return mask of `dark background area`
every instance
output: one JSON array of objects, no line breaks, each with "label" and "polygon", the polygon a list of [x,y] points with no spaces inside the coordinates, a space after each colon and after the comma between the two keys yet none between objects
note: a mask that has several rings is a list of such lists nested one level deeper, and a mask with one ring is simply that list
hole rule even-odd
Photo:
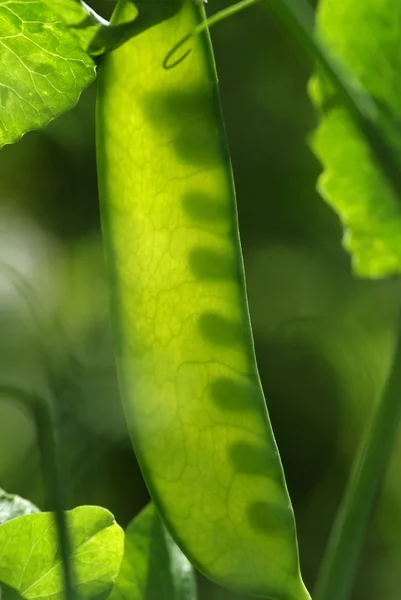
[{"label": "dark background area", "polygon": [[[312,590],[319,563],[363,427],[384,382],[392,353],[395,317],[400,303],[400,283],[394,280],[371,282],[353,279],[349,258],[341,248],[342,231],[335,215],[315,191],[320,167],[307,145],[318,118],[307,96],[308,68],[294,45],[258,5],[216,26],[212,32],[237,191],[241,234],[258,364],[297,519],[302,567],[307,586]],[[0,377],[49,391],[62,411],[61,431],[69,505],[98,504],[109,508],[124,527],[148,499],[126,431],[116,384],[98,211],[94,127],[95,85],[84,93],[77,107],[41,131],[28,133],[19,143],[2,149],[0,159]],[[371,522],[352,598],[394,600],[400,597],[401,573],[401,440],[398,440]],[[29,417],[6,399],[0,403],[0,486],[47,508],[33,426]],[[200,578],[201,597],[219,600],[241,598]],[[112,1],[92,3],[106,18],[112,7]],[[209,14],[229,3],[213,0]]]}]

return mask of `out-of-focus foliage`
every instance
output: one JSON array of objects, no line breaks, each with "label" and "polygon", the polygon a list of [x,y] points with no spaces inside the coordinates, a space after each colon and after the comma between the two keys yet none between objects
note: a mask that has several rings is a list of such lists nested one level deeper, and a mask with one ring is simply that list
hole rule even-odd
[{"label": "out-of-focus foliage", "polygon": [[[61,563],[58,552],[58,541],[56,524],[52,513],[39,513],[22,516],[8,521],[0,526],[0,589],[5,600],[12,600],[17,592],[20,598],[60,599],[64,597],[64,581]],[[71,562],[74,576],[73,585],[79,592],[80,598],[102,600],[108,596],[118,574],[123,554],[124,536],[122,529],[118,526],[110,512],[102,508],[86,506],[78,508],[66,513],[71,543]]]},{"label": "out-of-focus foliage", "polygon": [[86,53],[77,46],[76,38],[61,21],[45,0],[24,0],[24,2],[0,0],[0,41],[1,47],[0,82],[0,147],[16,141],[29,130],[42,127],[51,120],[75,105],[81,92],[95,77],[94,63]]},{"label": "out-of-focus foliage", "polygon": [[[366,418],[383,385],[392,351],[394,325],[401,297],[398,281],[359,281],[352,278],[349,256],[341,249],[341,229],[336,215],[314,190],[321,167],[304,142],[318,120],[305,90],[310,75],[295,49],[260,7],[256,6],[212,29],[223,104],[238,195],[240,225],[258,364],[297,519],[302,567],[308,588],[312,589],[325,542]],[[0,271],[0,375],[36,387],[48,387],[60,414],[60,429],[69,507],[81,504],[99,504],[109,508],[124,527],[148,500],[127,434],[116,386],[97,204],[94,134],[94,88],[85,91],[77,107],[43,130],[29,133],[17,144],[3,148],[0,155],[0,261],[17,269],[25,284],[25,295],[5,271]],[[399,439],[376,507],[351,600],[396,599],[401,585],[401,494],[399,482],[401,448]],[[32,422],[12,402],[0,401],[0,485],[48,510],[41,478]],[[201,600],[233,600],[234,595],[199,577]],[[107,19],[113,2],[90,2]],[[223,0],[208,2],[210,12],[223,7]],[[40,317],[34,321],[28,303]]]},{"label": "out-of-focus foliage", "polygon": [[131,521],[125,531],[125,545],[124,556],[118,576],[110,596],[110,600],[197,600],[196,587],[194,571],[192,566],[176,545],[166,530],[153,504],[149,504],[144,510]]},{"label": "out-of-focus foliage", "polygon": [[0,489],[0,526],[7,521],[25,515],[40,512],[38,508],[28,500],[25,499],[17,495],[7,494],[4,490]]},{"label": "out-of-focus foliage", "polygon": [[[352,255],[354,271],[360,276],[381,277],[399,273],[401,269],[401,211],[400,200],[396,196],[378,167],[366,141],[356,129],[346,110],[338,100],[334,91],[324,77],[314,78],[311,87],[312,97],[320,108],[322,115],[319,127],[313,139],[313,146],[324,167],[324,172],[319,181],[319,188],[325,198],[338,213],[345,229],[343,241],[345,247]],[[322,0],[319,6],[317,21],[322,32],[335,53],[375,100],[379,109],[377,121],[401,164],[401,126],[400,115],[401,81],[399,75],[401,64],[399,25],[401,18],[401,4],[396,0]]]}]

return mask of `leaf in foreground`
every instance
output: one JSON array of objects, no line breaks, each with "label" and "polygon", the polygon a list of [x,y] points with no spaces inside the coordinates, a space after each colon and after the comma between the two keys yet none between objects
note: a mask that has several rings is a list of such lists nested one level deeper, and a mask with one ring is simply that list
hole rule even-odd
[{"label": "leaf in foreground", "polygon": [[[41,600],[64,600],[64,585],[62,567],[59,556],[57,530],[53,513],[37,513],[11,520],[0,526],[0,586],[2,600],[7,600],[18,595],[23,598],[41,598]],[[71,560],[74,573],[74,585],[79,590],[80,600],[94,598],[101,600],[107,597],[118,574],[123,554],[124,533],[116,523],[112,514],[102,507],[80,507],[66,513],[72,548]]]},{"label": "leaf in foreground", "polygon": [[17,495],[9,494],[0,488],[0,525],[1,525],[10,520],[21,516],[40,512],[39,508],[29,501]]},{"label": "leaf in foreground", "polygon": [[[337,102],[333,89],[329,86],[322,75],[314,79],[311,86],[312,98],[322,111],[321,122],[312,142],[313,148],[325,169],[319,181],[319,188],[323,196],[339,215],[345,231],[344,246],[351,253],[354,271],[360,276],[381,277],[401,272],[401,199],[398,200],[374,161],[368,144],[356,129],[344,107]],[[399,27],[401,20],[401,3],[396,0],[322,0],[318,12],[318,25],[335,53],[374,99],[380,108],[378,122],[387,138],[393,145],[396,156],[401,160],[400,131],[398,124],[391,124],[391,115],[399,115],[401,108],[401,61]]]},{"label": "leaf in foreground", "polygon": [[95,79],[95,68],[92,60],[79,46],[76,38],[52,11],[44,0],[0,0],[0,146],[17,141],[27,131],[42,127],[55,117],[73,107],[76,103],[82,90]]},{"label": "leaf in foreground", "polygon": [[[60,17],[62,22],[69,28],[70,33],[74,35],[80,48],[89,55],[93,55],[89,50],[93,41],[99,33],[100,29],[108,29],[106,20],[103,26],[91,15],[96,14],[90,9],[88,5],[83,5],[77,0],[45,0],[54,12]],[[101,23],[103,23],[103,19],[97,15]]]},{"label": "leaf in foreground", "polygon": [[134,15],[126,22],[115,25],[111,25],[108,21],[104,19],[86,4],[82,4],[79,0],[45,0],[59,16],[66,25],[71,26],[70,31],[77,37],[77,42],[82,49],[92,57],[97,57],[103,54],[107,51],[112,51],[143,30],[142,24],[137,24],[136,18],[139,13],[132,4]]},{"label": "leaf in foreground", "polygon": [[194,600],[196,596],[196,587],[194,573],[192,566],[176,545],[166,530],[154,506],[150,503],[128,526],[125,533],[125,545],[124,556],[120,571],[109,600]]}]

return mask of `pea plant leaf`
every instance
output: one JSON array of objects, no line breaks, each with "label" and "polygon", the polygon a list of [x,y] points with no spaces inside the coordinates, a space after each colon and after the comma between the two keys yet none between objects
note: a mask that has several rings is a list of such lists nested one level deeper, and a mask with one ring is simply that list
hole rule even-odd
[{"label": "pea plant leaf", "polygon": [[95,79],[95,66],[93,61],[80,47],[75,36],[50,7],[50,3],[43,0],[0,0],[0,147],[16,141],[29,130],[42,127],[55,117],[73,107],[76,103],[82,90]]},{"label": "pea plant leaf", "polygon": [[131,521],[125,532],[125,545],[124,556],[119,574],[109,600],[196,600],[196,587],[193,567],[181,552],[166,530],[153,504],[149,504],[144,510]]},{"label": "pea plant leaf", "polygon": [[84,4],[77,0],[45,0],[48,6],[52,8],[62,19],[66,24],[73,25],[90,23],[89,17],[89,13]]},{"label": "pea plant leaf", "polygon": [[9,494],[0,488],[0,525],[10,520],[21,516],[40,512],[39,508],[29,501],[17,495]]},{"label": "pea plant leaf", "polygon": [[[58,552],[58,537],[53,513],[36,513],[10,520],[0,526],[0,586],[2,600],[7,600],[18,596],[26,599],[39,597],[43,600],[64,600],[64,583],[61,564]],[[112,514],[104,508],[85,506],[66,512],[71,541],[71,562],[73,567],[74,587],[78,590],[81,600],[92,598],[99,600],[107,597],[118,574],[123,554],[124,533],[116,523]]]},{"label": "pea plant leaf", "polygon": [[[401,199],[397,197],[375,162],[368,143],[356,128],[346,110],[337,100],[335,90],[328,84],[323,74],[318,74],[312,81],[310,86],[311,96],[321,112],[320,124],[312,139],[312,146],[324,169],[318,185],[323,196],[339,215],[345,230],[343,244],[352,256],[353,269],[357,275],[374,278],[386,276],[401,272]],[[401,21],[401,3],[397,0],[321,0],[317,17],[318,27],[332,50],[354,77],[356,89],[361,84],[375,101],[379,110],[376,120],[391,143],[396,156],[401,160],[401,126],[399,119],[401,108],[401,54],[399,50],[399,25]]]},{"label": "pea plant leaf", "polygon": [[[91,56],[97,57],[103,54],[104,52],[113,50],[138,33],[146,29],[146,18],[137,21],[138,13],[135,9],[127,22],[112,25],[108,21],[104,19],[85,3],[81,3],[80,0],[46,0],[52,7],[66,24],[71,27],[70,31],[75,35],[81,48]],[[141,21],[145,21],[144,25]]]},{"label": "pea plant leaf", "polygon": [[97,39],[102,29],[109,30],[108,22],[104,20],[96,13],[90,9],[88,5],[82,3],[78,0],[46,0],[53,10],[69,28],[69,32],[76,37],[78,43],[81,49],[91,56],[98,54],[102,52],[94,53],[90,50],[94,39]]}]

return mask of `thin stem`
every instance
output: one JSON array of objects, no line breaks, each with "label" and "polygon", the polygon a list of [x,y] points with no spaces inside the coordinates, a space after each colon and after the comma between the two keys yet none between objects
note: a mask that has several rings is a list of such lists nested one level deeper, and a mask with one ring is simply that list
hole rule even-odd
[{"label": "thin stem", "polygon": [[349,595],[370,514],[393,444],[399,425],[401,414],[401,328],[399,323],[395,352],[390,373],[381,398],[374,409],[367,427],[351,473],[346,491],[338,511],[321,567],[313,600],[345,600]]},{"label": "thin stem", "polygon": [[109,22],[100,15],[91,7],[83,0],[78,0],[78,1],[84,8],[88,14],[93,20],[95,24],[106,27],[109,26]]},{"label": "thin stem", "polygon": [[15,385],[0,382],[0,396],[5,396],[19,403],[32,414],[35,423],[44,479],[49,498],[51,508],[54,510],[59,539],[61,560],[62,560],[66,600],[74,600],[74,592],[72,582],[72,571],[70,561],[71,551],[67,525],[64,510],[64,498],[60,464],[56,440],[54,423],[49,405],[40,395],[32,391],[23,389]]}]

